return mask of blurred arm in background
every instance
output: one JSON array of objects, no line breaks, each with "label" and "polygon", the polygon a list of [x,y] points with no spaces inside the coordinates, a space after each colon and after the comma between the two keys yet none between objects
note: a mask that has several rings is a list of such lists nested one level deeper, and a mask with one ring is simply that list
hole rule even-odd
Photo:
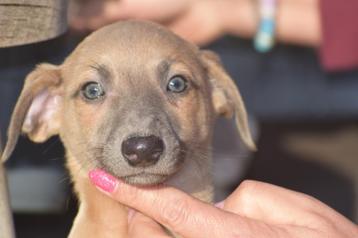
[{"label": "blurred arm in background", "polygon": [[[178,1],[162,0],[105,0],[101,1],[89,0],[85,2],[77,0],[77,8],[72,12],[70,21],[73,28],[79,30],[94,30],[102,26],[118,20],[133,19],[144,19],[158,22],[168,27],[186,39],[200,45],[205,45],[226,34],[230,34],[245,38],[251,38],[255,35],[258,23],[258,10],[257,1],[253,0],[182,0]],[[278,0],[278,8],[276,18],[276,39],[280,42],[319,48],[321,61],[326,70],[344,70],[358,67],[358,29],[354,24],[358,19],[356,12],[358,8],[358,2],[354,0],[347,0],[343,3],[338,0]]]},{"label": "blurred arm in background", "polygon": [[[251,0],[182,0],[178,1],[162,0],[151,0],[147,1],[139,0],[122,0],[108,1],[110,0],[98,1],[90,0],[83,3],[79,4],[71,19],[71,24],[75,29],[82,30],[94,30],[102,26],[118,20],[131,19],[142,19],[155,21],[165,25],[184,38],[200,45],[209,43],[224,34],[232,34],[244,37],[253,37],[256,31],[258,22],[257,1]],[[319,10],[318,0],[279,0],[279,7],[277,13],[277,36],[280,41],[304,45],[319,46],[321,37]]]}]

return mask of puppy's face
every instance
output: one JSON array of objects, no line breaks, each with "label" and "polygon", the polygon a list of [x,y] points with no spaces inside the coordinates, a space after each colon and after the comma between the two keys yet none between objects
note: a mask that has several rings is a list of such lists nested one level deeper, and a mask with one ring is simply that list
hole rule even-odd
[{"label": "puppy's face", "polygon": [[70,152],[86,169],[100,167],[130,183],[141,184],[160,183],[180,169],[185,159],[193,159],[193,151],[201,151],[205,153],[212,127],[213,111],[210,100],[210,88],[205,75],[205,71],[200,62],[194,47],[171,35],[156,26],[145,27],[141,24],[130,25],[113,29],[110,34],[105,29],[89,37],[64,64],[62,72],[64,83],[64,103],[61,122],[62,126],[60,134]]},{"label": "puppy's face", "polygon": [[[67,150],[68,156],[81,166],[81,172],[86,172],[94,168],[102,168],[129,183],[144,185],[161,183],[177,172],[191,160],[195,160],[192,165],[199,166],[207,160],[215,116],[222,114],[231,115],[236,113],[237,123],[244,140],[248,145],[253,146],[247,126],[246,114],[236,87],[220,66],[216,57],[209,53],[205,53],[159,26],[153,24],[140,22],[124,22],[105,27],[86,38],[60,67],[44,65],[35,70],[28,78],[14,114],[13,121],[9,133],[11,145],[11,137],[16,137],[20,127],[35,141],[43,141],[53,134],[59,134]],[[10,145],[5,154],[12,150]]]}]

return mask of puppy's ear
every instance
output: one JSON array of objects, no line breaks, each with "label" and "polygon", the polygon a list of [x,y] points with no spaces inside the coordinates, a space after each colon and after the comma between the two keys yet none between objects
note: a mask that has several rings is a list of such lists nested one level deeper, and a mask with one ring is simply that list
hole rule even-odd
[{"label": "puppy's ear", "polygon": [[206,68],[209,79],[212,86],[212,97],[214,109],[219,116],[225,116],[226,118],[230,118],[235,117],[236,126],[243,141],[248,148],[252,150],[256,150],[255,142],[254,143],[249,129],[247,115],[245,107],[237,86],[228,74],[223,67],[219,58],[216,54],[210,51],[204,50],[201,53],[201,59],[204,64]]},{"label": "puppy's ear", "polygon": [[8,131],[8,138],[2,157],[3,161],[7,160],[13,151],[21,132],[26,133],[33,142],[43,142],[53,135],[57,134],[60,126],[59,123],[59,113],[61,106],[62,99],[61,92],[61,77],[59,68],[60,67],[48,64],[41,64],[27,76],[25,83],[12,115]]}]

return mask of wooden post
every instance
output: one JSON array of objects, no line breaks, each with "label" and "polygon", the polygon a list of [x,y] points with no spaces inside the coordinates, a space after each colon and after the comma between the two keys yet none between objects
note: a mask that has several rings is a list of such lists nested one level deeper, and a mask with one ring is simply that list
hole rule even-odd
[{"label": "wooden post", "polygon": [[[33,43],[54,38],[65,32],[67,28],[67,0],[0,0],[0,47],[7,47]],[[9,201],[7,183],[5,170],[2,162],[0,159],[0,238],[14,238],[15,236],[11,209]],[[1,140],[0,142],[0,155],[1,153]]]},{"label": "wooden post", "polygon": [[65,32],[67,28],[67,0],[0,0],[0,47],[6,47],[32,43],[46,40],[54,38]]}]

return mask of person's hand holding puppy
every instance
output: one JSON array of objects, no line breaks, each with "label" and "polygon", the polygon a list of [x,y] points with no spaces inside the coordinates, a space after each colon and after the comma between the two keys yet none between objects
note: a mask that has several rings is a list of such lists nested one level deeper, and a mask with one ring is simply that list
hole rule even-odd
[{"label": "person's hand holding puppy", "polygon": [[[70,15],[70,25],[73,29],[81,31],[86,30],[94,30],[111,23],[120,20],[135,19],[148,20],[157,22],[167,27],[177,34],[190,41],[200,45],[207,44],[227,33],[226,25],[227,15],[237,14],[229,10],[236,7],[236,2],[230,1],[200,0],[181,0],[177,1],[165,0],[130,0],[100,1],[90,0],[88,1],[77,1],[77,8]],[[251,18],[248,22],[252,25]],[[236,24],[236,27],[242,28]]]},{"label": "person's hand holding puppy", "polygon": [[[105,0],[101,1],[93,0],[81,1],[77,0],[77,7],[73,7],[74,10],[70,12],[70,26],[74,29],[81,31],[86,30],[94,30],[100,27],[114,22],[119,20],[134,19],[148,20],[160,23],[185,39],[196,44],[203,45],[208,44],[226,34],[231,34],[246,38],[251,38],[256,34],[258,21],[258,5],[256,1],[248,0],[180,0],[176,1],[168,0]],[[276,39],[281,42],[312,46],[317,47],[321,45],[321,28],[319,2],[318,0],[280,0],[276,20]]]},{"label": "person's hand holding puppy", "polygon": [[167,237],[166,233],[158,223],[162,224],[180,236],[188,238],[209,237],[213,238],[218,237],[271,237],[276,238],[283,237],[287,238],[294,237],[312,237],[350,238],[358,236],[358,227],[337,212],[319,201],[309,196],[273,185],[254,181],[245,181],[224,201],[214,206],[200,201],[172,187],[161,186],[153,188],[141,188],[128,185],[118,180],[101,170],[94,170],[90,172],[90,180],[102,191],[119,202],[139,211],[130,213],[129,220],[129,237]]}]

